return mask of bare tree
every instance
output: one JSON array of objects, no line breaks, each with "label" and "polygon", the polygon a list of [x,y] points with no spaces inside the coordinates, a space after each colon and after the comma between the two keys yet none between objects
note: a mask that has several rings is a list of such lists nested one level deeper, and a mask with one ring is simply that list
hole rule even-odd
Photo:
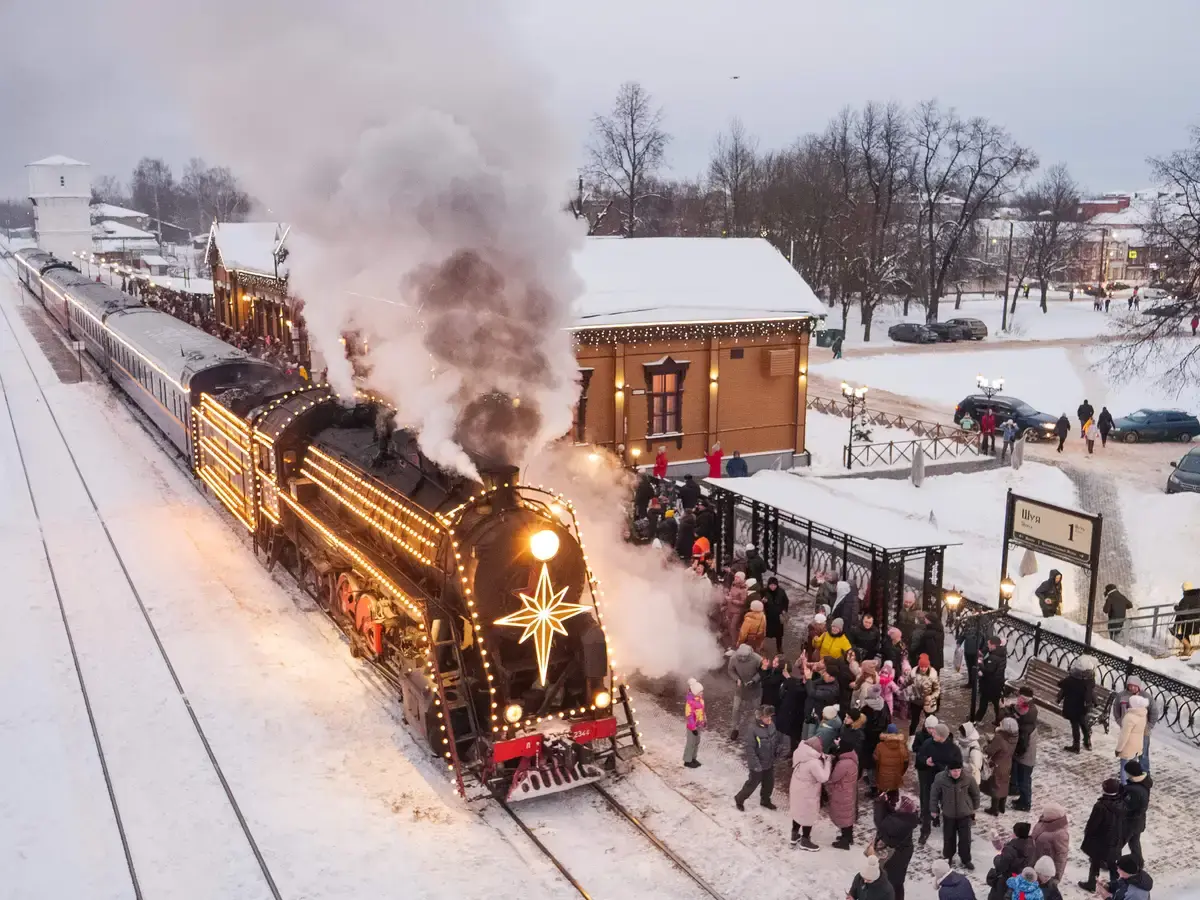
[{"label": "bare tree", "polygon": [[1029,222],[1028,231],[1030,274],[1038,282],[1040,290],[1040,305],[1043,313],[1047,313],[1047,296],[1050,280],[1064,275],[1078,252],[1083,233],[1079,219],[1080,191],[1064,164],[1057,164],[1047,170],[1037,184],[1020,198],[1019,205]]},{"label": "bare tree", "polygon": [[639,229],[639,209],[648,196],[647,188],[650,180],[662,164],[669,136],[663,128],[663,111],[653,107],[651,95],[638,82],[627,82],[621,86],[610,114],[606,116],[597,115],[593,120],[593,135],[588,147],[591,173],[618,202],[622,217],[622,234],[632,237]]},{"label": "bare tree", "polygon": [[159,225],[159,234],[161,240],[161,223],[165,220],[173,220],[178,213],[179,191],[170,167],[164,160],[152,158],[142,158],[135,167],[131,181],[131,199],[136,208],[149,214]]},{"label": "bare tree", "polygon": [[101,175],[91,187],[92,203],[105,203],[120,206],[126,206],[130,203],[129,194],[125,187],[117,177],[110,175]]},{"label": "bare tree", "polygon": [[578,178],[576,195],[568,204],[568,209],[576,219],[586,222],[589,236],[595,235],[601,232],[605,225],[609,214],[615,201],[610,198],[597,198],[595,193],[590,187],[585,189],[584,177],[581,173]]},{"label": "bare tree", "polygon": [[244,217],[250,207],[250,198],[240,187],[233,173],[226,167],[208,167],[201,158],[192,158],[188,163],[180,184],[180,191],[187,199],[189,208],[183,217],[194,231],[202,231],[214,221],[236,221]]},{"label": "bare tree", "polygon": [[1036,167],[1038,161],[1032,151],[1015,143],[1004,129],[981,118],[962,120],[954,109],[944,110],[933,100],[920,105],[913,115],[913,187],[918,197],[922,247],[927,260],[927,321],[938,321],[938,305],[957,259],[967,247],[973,225],[989,207],[1006,197],[1021,178]]},{"label": "bare tree", "polygon": [[740,236],[753,232],[753,203],[758,172],[758,141],[748,134],[739,118],[735,118],[730,123],[729,132],[718,134],[711,156],[708,175],[710,186],[723,198],[724,214],[724,234]]},{"label": "bare tree", "polygon": [[1192,129],[1190,146],[1161,158],[1151,158],[1149,162],[1155,179],[1162,187],[1161,196],[1151,209],[1147,238],[1164,268],[1181,283],[1181,294],[1193,297],[1197,292],[1197,282],[1200,277],[1200,126]]},{"label": "bare tree", "polygon": [[6,233],[14,229],[32,227],[35,223],[34,208],[28,199],[0,199],[0,226]]}]

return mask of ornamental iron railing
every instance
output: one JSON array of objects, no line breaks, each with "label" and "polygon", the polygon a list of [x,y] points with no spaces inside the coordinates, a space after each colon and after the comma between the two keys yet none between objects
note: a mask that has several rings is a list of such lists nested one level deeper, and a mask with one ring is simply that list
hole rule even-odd
[{"label": "ornamental iron railing", "polygon": [[1097,660],[1096,683],[1115,692],[1123,690],[1130,678],[1137,678],[1161,710],[1160,725],[1164,723],[1174,732],[1200,747],[1200,688],[1134,663],[1133,658],[1123,658],[1044,629],[1040,623],[1031,623],[1007,613],[964,599],[962,612],[955,618],[956,633],[961,635],[966,628],[989,626],[992,633],[1005,639],[1009,658],[1019,662],[1040,659],[1065,671],[1082,656],[1087,655]]},{"label": "ornamental iron railing", "polygon": [[878,442],[844,445],[843,454],[849,453],[851,467],[856,466],[862,468],[878,465],[893,465],[899,463],[911,463],[918,447],[922,450],[926,458],[931,461],[945,458],[976,457],[981,456],[980,437],[977,433],[961,432],[954,436],[921,438],[903,441]]},{"label": "ornamental iron railing", "polygon": [[[806,403],[806,408],[833,415],[849,418],[853,416],[870,425],[899,428],[910,431],[919,437],[948,439],[959,437],[966,438],[970,433],[963,432],[957,425],[938,423],[856,406],[852,411],[849,403],[839,399],[821,397],[809,394]],[[976,440],[979,434],[975,433]]]}]

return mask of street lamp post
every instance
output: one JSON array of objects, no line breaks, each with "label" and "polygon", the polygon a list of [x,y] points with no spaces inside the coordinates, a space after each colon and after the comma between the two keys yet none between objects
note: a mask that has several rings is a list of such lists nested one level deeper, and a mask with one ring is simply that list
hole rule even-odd
[{"label": "street lamp post", "polygon": [[865,397],[868,390],[866,386],[853,386],[843,381],[841,387],[842,395],[846,399],[850,412],[850,421],[845,463],[848,470],[852,468],[852,449],[854,433],[854,422],[857,408],[861,407],[865,412]]},{"label": "street lamp post", "polygon": [[989,401],[1003,389],[1004,383],[1004,378],[988,379],[981,374],[976,379],[977,385]]},{"label": "street lamp post", "polygon": [[1000,582],[999,589],[999,593],[1000,607],[1001,611],[1008,611],[1015,591],[1015,582],[1005,573]]}]

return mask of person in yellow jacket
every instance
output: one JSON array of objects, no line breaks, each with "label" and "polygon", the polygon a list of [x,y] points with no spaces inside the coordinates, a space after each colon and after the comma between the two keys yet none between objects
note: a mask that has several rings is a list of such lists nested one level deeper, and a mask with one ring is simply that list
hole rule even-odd
[{"label": "person in yellow jacket", "polygon": [[817,652],[817,658],[833,657],[839,659],[852,648],[849,640],[844,633],[844,623],[842,619],[836,618],[830,622],[828,630],[814,639],[813,645]]}]

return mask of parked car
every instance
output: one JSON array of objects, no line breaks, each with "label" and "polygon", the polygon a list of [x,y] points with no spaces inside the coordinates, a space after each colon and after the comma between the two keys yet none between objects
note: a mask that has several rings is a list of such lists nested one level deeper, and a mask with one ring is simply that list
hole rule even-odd
[{"label": "parked car", "polygon": [[947,325],[959,327],[965,331],[967,338],[975,340],[984,340],[988,335],[988,328],[984,322],[975,318],[962,318],[956,317],[947,321]]},{"label": "parked car", "polygon": [[888,332],[888,338],[898,342],[921,343],[935,343],[939,342],[939,337],[928,325],[916,323],[900,323],[889,327]]},{"label": "parked car", "polygon": [[1053,436],[1057,417],[1040,412],[1025,402],[1016,398],[1002,395],[997,395],[990,398],[981,393],[968,396],[956,406],[953,419],[957,425],[967,412],[977,424],[986,408],[990,408],[994,411],[998,430],[1005,420],[1012,418],[1017,425],[1022,439],[1031,442],[1047,439]]},{"label": "parked car", "polygon": [[1171,463],[1173,470],[1168,478],[1166,486],[1166,493],[1171,494],[1182,492],[1200,492],[1200,447],[1191,450],[1178,461]]},{"label": "parked car", "polygon": [[970,335],[965,328],[948,322],[938,322],[936,323],[928,323],[925,327],[932,331],[938,338],[940,342],[953,342],[969,339]]},{"label": "parked car", "polygon": [[1116,419],[1111,434],[1114,440],[1134,443],[1145,440],[1174,440],[1187,442],[1200,433],[1200,421],[1197,417],[1178,410],[1163,410],[1141,409],[1127,416]]}]

